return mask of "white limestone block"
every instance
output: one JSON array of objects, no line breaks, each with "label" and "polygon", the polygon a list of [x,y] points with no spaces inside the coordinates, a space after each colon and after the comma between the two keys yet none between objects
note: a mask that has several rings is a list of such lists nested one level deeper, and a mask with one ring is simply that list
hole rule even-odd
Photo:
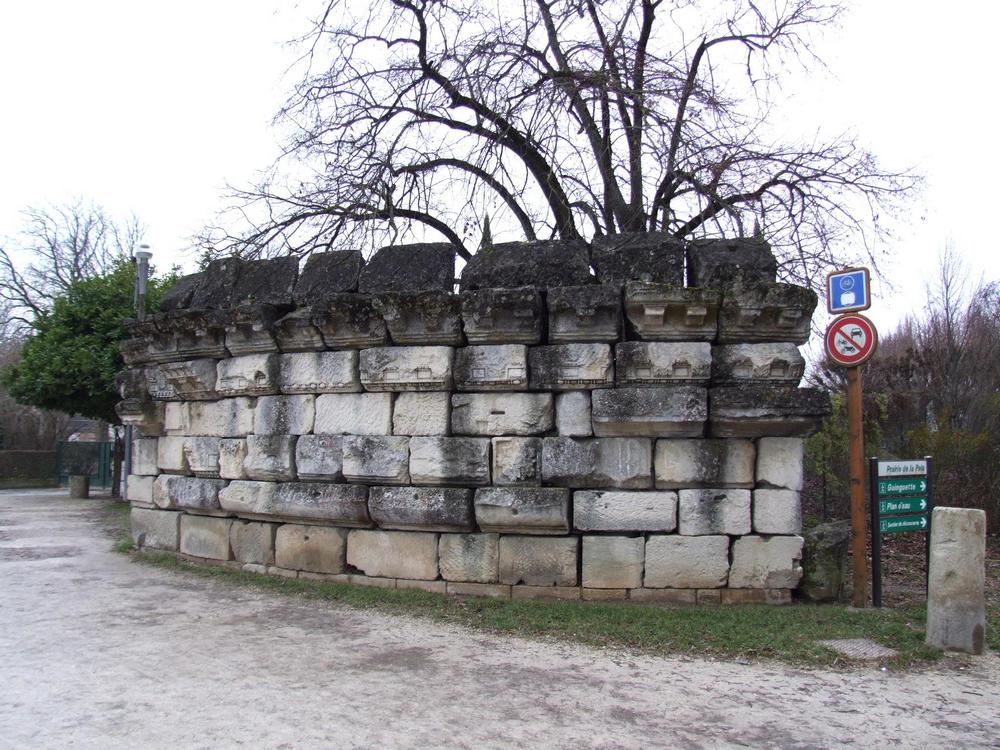
[{"label": "white limestone block", "polygon": [[180,520],[180,553],[201,558],[221,560],[225,561],[233,559],[230,543],[230,529],[233,519],[221,518],[216,518],[183,514]]},{"label": "white limestone block", "polygon": [[409,484],[409,437],[373,435],[348,435],[343,438],[343,474],[346,481],[370,484]]},{"label": "white limestone block", "polygon": [[577,537],[501,536],[499,544],[499,582],[505,584],[523,584],[537,586],[577,586],[578,542]]},{"label": "white limestone block", "polygon": [[986,515],[983,510],[962,508],[938,507],[933,510],[932,521],[926,638],[926,644],[936,648],[962,651],[973,654],[983,654],[985,646],[985,589]]},{"label": "white limestone block", "polygon": [[347,529],[294,524],[284,524],[278,528],[275,540],[275,562],[278,567],[286,569],[328,574],[338,574],[344,572],[345,565],[348,533]]},{"label": "white limestone block", "polygon": [[803,540],[800,536],[745,536],[734,541],[732,551],[732,563],[729,579],[729,588],[747,588],[792,589],[797,586],[802,575],[801,561]]},{"label": "white limestone block", "polygon": [[581,439],[557,437],[547,437],[542,439],[542,462],[543,480],[545,484],[577,488],[593,488],[646,489],[652,487],[651,456],[651,440],[643,438],[611,438]]},{"label": "white limestone block", "polygon": [[591,419],[591,391],[569,391],[557,394],[555,399],[556,417],[556,428],[559,435],[565,437],[587,437],[593,434]]},{"label": "white limestone block", "polygon": [[245,437],[253,432],[254,410],[254,400],[246,397],[237,397],[211,402],[193,402],[188,405],[188,415],[189,419],[188,434],[192,436],[203,436],[233,438]]},{"label": "white limestone block", "polygon": [[443,580],[480,583],[496,583],[499,575],[499,535],[494,533],[480,533],[478,534],[441,534],[439,542],[439,563],[441,576]]},{"label": "white limestone block", "polygon": [[302,481],[343,481],[342,469],[343,463],[342,436],[336,435],[301,435],[296,442],[295,459],[298,478]]},{"label": "white limestone block", "polygon": [[392,431],[393,393],[338,393],[321,395],[316,398],[316,410],[313,433],[320,434],[389,435]]},{"label": "white limestone block", "polygon": [[758,487],[793,490],[800,493],[803,486],[803,467],[804,439],[793,437],[764,437],[757,440],[756,481]]},{"label": "white limestone block", "polygon": [[411,438],[409,442],[410,460],[409,467],[410,481],[416,485],[484,485],[490,483],[490,439],[486,438],[424,436]]},{"label": "white limestone block", "polygon": [[542,439],[535,437],[493,437],[492,442],[492,481],[494,485],[513,486],[540,486],[542,481],[541,458]]},{"label": "white limestone block", "polygon": [[800,493],[792,490],[757,489],[753,491],[753,531],[760,534],[799,534],[802,530],[802,522]]},{"label": "white limestone block", "polygon": [[530,384],[533,389],[542,390],[581,390],[613,386],[614,382],[614,369],[610,345],[603,343],[570,343],[533,347],[529,351]]},{"label": "white limestone block", "polygon": [[247,443],[245,438],[226,438],[219,441],[219,476],[224,479],[246,479],[246,474],[243,466],[247,453]]},{"label": "white limestone block", "polygon": [[578,491],[573,494],[573,527],[582,531],[642,531],[668,532],[676,530],[678,497],[676,492],[660,491]]},{"label": "white limestone block", "polygon": [[332,351],[289,353],[280,355],[279,365],[281,393],[288,395],[300,394],[347,393],[362,391],[358,369],[358,352],[354,350]]},{"label": "white limestone block", "polygon": [[221,397],[266,395],[278,393],[278,354],[257,353],[220,360],[217,367],[217,377],[216,390]]},{"label": "white limestone block", "polygon": [[158,438],[151,437],[147,438],[136,438],[133,442],[132,465],[132,473],[138,475],[156,476],[159,472],[158,461]]},{"label": "white limestone block", "polygon": [[754,471],[755,449],[752,440],[731,438],[722,439],[700,438],[696,439],[661,439],[656,442],[654,463],[655,483],[658,488],[666,489],[699,488],[740,488],[749,489],[754,486]]},{"label": "white limestone block", "polygon": [[257,399],[257,404],[254,416],[254,433],[258,435],[299,435],[308,434],[313,431],[316,408],[316,397],[311,395],[280,396],[263,396]]},{"label": "white limestone block", "polygon": [[209,512],[220,510],[218,494],[228,484],[225,480],[188,477],[164,474],[156,478],[153,487],[153,501],[158,508],[186,509]]},{"label": "white limestone block", "polygon": [[264,565],[273,565],[275,561],[274,544],[277,524],[234,520],[230,528],[230,544],[234,559],[240,562],[245,563]]},{"label": "white limestone block", "polygon": [[606,536],[583,536],[582,541],[582,585],[587,588],[611,589],[618,588],[639,588],[642,584],[645,539],[640,537]]},{"label": "white limestone block", "polygon": [[348,536],[347,555],[348,564],[364,572],[366,576],[425,580],[435,580],[438,576],[438,533],[366,530],[352,530]]},{"label": "white limestone block", "polygon": [[220,447],[221,439],[212,437],[187,437],[184,443],[184,449],[185,457],[191,473],[198,477],[220,477]]},{"label": "white limestone block", "polygon": [[496,345],[469,346],[457,349],[455,353],[454,368],[455,387],[461,391],[515,391],[527,389],[528,383],[527,346],[520,344],[500,344]]},{"label": "white limestone block", "polygon": [[739,535],[749,534],[751,530],[751,491],[742,489],[690,489],[679,491],[679,533],[683,535],[714,535],[718,534]]},{"label": "white limestone block", "polygon": [[247,454],[244,460],[244,470],[248,478],[255,480],[276,481],[289,481],[296,478],[294,454],[297,436],[292,435],[248,435],[247,440]]},{"label": "white limestone block", "polygon": [[177,436],[166,436],[160,438],[156,441],[157,457],[157,465],[160,471],[175,474],[189,474],[189,468],[184,450],[186,438]]},{"label": "white limestone block", "polygon": [[175,511],[153,510],[137,508],[132,508],[130,512],[131,528],[131,533],[134,543],[141,548],[145,548],[176,551],[179,546],[181,513]]},{"label": "white limestone block", "polygon": [[687,589],[716,588],[725,586],[729,575],[729,537],[717,535],[702,536],[659,535],[650,537],[646,540],[644,586],[648,588],[670,588]]},{"label": "white limestone block", "polygon": [[160,374],[177,398],[187,401],[200,400],[211,400],[219,397],[216,391],[217,375],[216,359],[203,358],[179,362],[173,362],[160,365]]},{"label": "white limestone block", "polygon": [[492,436],[509,435],[520,436],[542,434],[552,429],[554,422],[553,396],[549,393],[472,393],[452,395],[452,433],[462,435],[479,435]]},{"label": "white limestone block", "polygon": [[361,382],[366,391],[395,391],[450,390],[453,384],[453,348],[448,346],[402,346],[365,349],[360,352],[359,364]]},{"label": "white limestone block", "polygon": [[615,352],[617,381],[619,385],[660,385],[680,383],[706,383],[711,376],[712,348],[708,342],[624,342],[617,344]]},{"label": "white limestone block", "polygon": [[182,436],[190,434],[190,407],[188,402],[182,402],[172,401],[164,404],[164,431],[167,436]]},{"label": "white limestone block", "polygon": [[423,391],[419,392],[406,392],[396,395],[392,411],[392,434],[412,436],[427,435],[446,435],[450,434],[451,410],[451,393],[447,391]]},{"label": "white limestone block", "polygon": [[127,478],[126,487],[126,499],[135,506],[145,507],[149,507],[153,505],[153,488],[155,477],[149,476],[130,474]]}]

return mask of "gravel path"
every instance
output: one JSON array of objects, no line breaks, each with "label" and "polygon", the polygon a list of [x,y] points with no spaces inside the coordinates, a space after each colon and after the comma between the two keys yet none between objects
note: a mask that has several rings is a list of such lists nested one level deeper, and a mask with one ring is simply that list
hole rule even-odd
[{"label": "gravel path", "polygon": [[979,659],[950,658],[933,670],[900,675],[869,668],[840,673],[631,655],[625,652],[487,636],[467,630],[254,591],[137,564],[111,552],[100,500],[69,500],[62,493],[0,493],[0,748],[437,748],[510,748],[917,747],[1000,747],[1000,658],[993,654]]}]

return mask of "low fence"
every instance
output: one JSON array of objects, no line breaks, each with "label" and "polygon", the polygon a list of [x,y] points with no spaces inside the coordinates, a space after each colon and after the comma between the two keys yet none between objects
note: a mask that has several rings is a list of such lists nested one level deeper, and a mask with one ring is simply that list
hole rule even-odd
[{"label": "low fence", "polygon": [[103,488],[110,488],[112,481],[113,442],[59,442],[56,447],[58,484],[67,484],[71,475],[89,476],[91,487],[99,486]]},{"label": "low fence", "polygon": [[56,486],[58,479],[58,459],[56,451],[2,450],[0,454],[0,488],[19,488]]}]

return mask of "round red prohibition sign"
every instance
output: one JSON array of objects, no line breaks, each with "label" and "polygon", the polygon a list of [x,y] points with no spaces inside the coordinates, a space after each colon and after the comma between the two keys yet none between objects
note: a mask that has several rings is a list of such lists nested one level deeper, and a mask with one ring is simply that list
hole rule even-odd
[{"label": "round red prohibition sign", "polygon": [[845,314],[835,319],[828,327],[825,336],[825,345],[828,356],[836,364],[848,367],[858,366],[869,359],[875,352],[878,341],[877,332],[873,323],[867,318],[858,314]]}]

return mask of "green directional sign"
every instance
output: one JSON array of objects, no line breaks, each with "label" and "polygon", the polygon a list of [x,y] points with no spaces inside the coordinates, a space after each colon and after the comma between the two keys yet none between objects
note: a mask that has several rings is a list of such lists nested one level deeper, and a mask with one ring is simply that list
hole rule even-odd
[{"label": "green directional sign", "polygon": [[906,497],[908,498],[890,499],[879,499],[879,515],[888,515],[904,513],[926,512],[928,507],[927,497]]},{"label": "green directional sign", "polygon": [[879,530],[882,534],[906,532],[917,532],[926,531],[928,527],[927,515],[912,515],[910,516],[903,516],[883,518],[879,520]]},{"label": "green directional sign", "polygon": [[927,483],[925,478],[919,477],[913,478],[880,480],[878,483],[878,496],[895,496],[927,493]]}]

